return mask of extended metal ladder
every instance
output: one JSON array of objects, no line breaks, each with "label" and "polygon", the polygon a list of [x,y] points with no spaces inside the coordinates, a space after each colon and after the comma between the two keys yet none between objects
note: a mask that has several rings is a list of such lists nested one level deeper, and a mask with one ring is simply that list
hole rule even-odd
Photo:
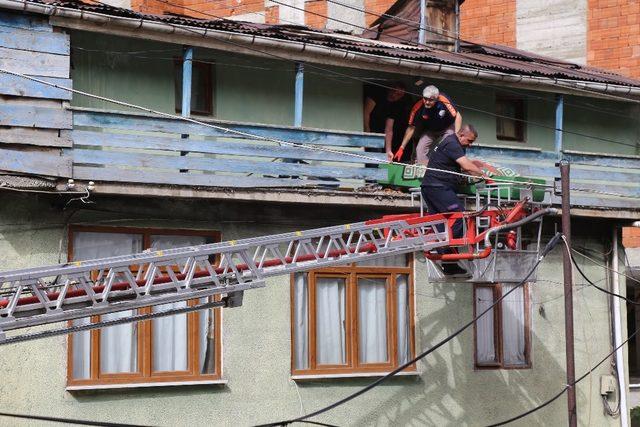
[{"label": "extended metal ladder", "polygon": [[[220,305],[233,306],[241,305],[243,290],[264,286],[264,280],[272,276],[399,254],[432,249],[448,245],[450,232],[446,219],[410,215],[403,219],[376,220],[331,227],[205,245],[139,253],[138,254],[10,271],[0,273],[0,344],[9,337],[3,332],[47,324],[143,307],[223,294]],[[16,336],[12,333],[11,341],[16,341]]]}]

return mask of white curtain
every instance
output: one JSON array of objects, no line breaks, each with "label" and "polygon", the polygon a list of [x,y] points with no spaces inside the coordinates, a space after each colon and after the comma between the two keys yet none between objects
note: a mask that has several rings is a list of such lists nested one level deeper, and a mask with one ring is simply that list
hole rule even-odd
[{"label": "white curtain", "polygon": [[408,361],[411,355],[410,346],[410,326],[409,303],[408,280],[408,275],[404,274],[396,274],[397,306],[397,327],[398,363],[402,364]]},{"label": "white curtain", "polygon": [[[527,363],[525,345],[525,293],[522,285],[504,298],[502,302],[503,350],[503,364],[513,366],[524,365]],[[504,294],[513,289],[515,285],[503,285],[502,289]]]},{"label": "white curtain", "polygon": [[[152,339],[153,371],[187,371],[188,340],[187,317],[186,313],[170,316],[153,319],[152,330],[153,330]],[[150,241],[151,249],[159,250],[206,244],[206,238],[202,236],[164,235],[151,235]],[[186,307],[186,302],[177,302],[179,303],[168,304],[153,308],[153,312],[176,308]],[[202,337],[207,335],[201,328],[200,335],[202,349]],[[185,264],[179,266],[181,269]]]},{"label": "white curtain", "polygon": [[382,278],[368,278],[362,277],[358,279],[358,286],[357,290],[358,296],[359,356],[360,363],[367,363],[386,362],[388,359],[387,344],[387,321],[386,298],[386,279]]},{"label": "white curtain", "polygon": [[308,315],[309,311],[308,302],[308,273],[296,273],[294,276],[294,338],[295,345],[294,354],[294,366],[298,369],[305,369],[309,368],[308,345]]},{"label": "white curtain", "polygon": [[[155,318],[152,321],[152,345],[153,371],[185,371],[188,369],[187,362],[187,350],[188,346],[187,337],[187,313]],[[185,301],[155,306],[152,309],[153,312],[160,312],[172,309],[183,308],[188,305]]]},{"label": "white curtain", "polygon": [[[199,365],[200,373],[205,374],[211,374],[215,373],[215,323],[212,309],[198,311],[199,331]],[[198,301],[201,305],[211,299],[203,298]]]},{"label": "white curtain", "polygon": [[346,363],[346,343],[345,339],[346,335],[346,300],[345,298],[346,286],[344,278],[317,278],[316,283],[316,358],[318,365],[337,365]]},{"label": "white curtain", "polygon": [[[73,334],[72,343],[73,341],[72,358],[72,377],[75,379],[86,379],[90,378],[90,339],[91,335],[90,331],[81,331]],[[83,318],[72,321],[74,326],[85,325],[90,323],[90,318]]]},{"label": "white curtain", "polygon": [[[123,324],[100,329],[100,371],[103,373],[118,373],[137,372],[137,323],[127,323]],[[100,318],[103,320],[111,320],[129,317],[135,314],[133,310],[128,310],[104,315]]]},{"label": "white curtain", "polygon": [[[127,372],[135,372],[137,368],[137,330],[134,324],[125,324],[101,329],[100,366],[101,371],[106,373]],[[74,234],[73,247],[73,260],[83,260],[131,254],[142,251],[142,236],[130,234],[118,233],[79,232]],[[90,332],[81,332],[74,335],[72,360],[74,378],[89,378],[90,353]],[[133,315],[132,310],[103,316],[103,320],[113,319]]]},{"label": "white curtain", "polygon": [[[487,363],[496,362],[496,358],[494,334],[494,308],[478,319],[476,323],[476,350],[477,354],[476,358],[478,363]],[[479,286],[476,289],[476,311],[477,316],[493,304],[494,298],[493,287]]]}]

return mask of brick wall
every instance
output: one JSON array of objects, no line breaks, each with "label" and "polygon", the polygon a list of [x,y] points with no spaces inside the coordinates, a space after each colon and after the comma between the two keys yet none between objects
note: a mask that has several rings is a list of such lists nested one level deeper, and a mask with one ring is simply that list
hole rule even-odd
[{"label": "brick wall", "polygon": [[481,43],[491,43],[516,47],[516,0],[467,0],[461,7],[460,23],[461,31],[460,38]]},{"label": "brick wall", "polygon": [[640,0],[589,0],[587,43],[587,61],[588,65],[611,70],[631,77],[640,78]]}]

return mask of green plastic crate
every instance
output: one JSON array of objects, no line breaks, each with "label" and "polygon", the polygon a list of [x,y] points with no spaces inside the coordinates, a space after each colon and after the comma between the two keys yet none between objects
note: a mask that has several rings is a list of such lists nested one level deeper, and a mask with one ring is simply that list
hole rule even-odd
[{"label": "green plastic crate", "polygon": [[[379,168],[388,169],[387,179],[379,181],[380,184],[411,188],[420,186],[426,170],[424,166],[416,165],[381,164]],[[491,178],[496,182],[504,181],[542,184],[546,183],[544,179],[524,177],[520,176],[495,176]],[[535,187],[533,191],[533,201],[540,202],[544,200],[545,194],[544,189],[540,187]],[[459,188],[460,193],[472,195],[476,194],[476,185],[464,185]],[[499,192],[500,197],[504,199],[507,198],[509,190],[505,188],[492,190],[491,197],[497,197]],[[511,198],[516,200],[520,198],[520,191],[516,188],[511,188]],[[481,187],[478,190],[481,195],[487,195],[488,190]]]}]

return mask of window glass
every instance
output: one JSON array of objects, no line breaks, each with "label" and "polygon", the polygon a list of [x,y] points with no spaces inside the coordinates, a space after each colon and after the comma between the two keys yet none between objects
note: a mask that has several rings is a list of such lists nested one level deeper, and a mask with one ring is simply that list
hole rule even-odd
[{"label": "window glass", "polygon": [[[127,323],[100,329],[100,373],[128,373],[137,372],[138,359],[137,348],[138,348],[137,341],[138,336],[136,323]],[[100,317],[105,321],[125,318],[133,316],[135,312],[131,310],[107,314]]]},{"label": "window glass", "polygon": [[[188,366],[187,355],[188,342],[187,317],[187,313],[159,317],[152,319],[152,339],[153,371],[186,371]],[[183,308],[187,306],[187,301],[173,303],[160,305],[152,307],[152,312],[156,313],[168,310]]]},{"label": "window glass", "polygon": [[387,341],[387,302],[386,298],[387,290],[387,282],[385,278],[376,278],[360,277],[358,280],[358,308],[359,358],[361,363],[388,362]]},{"label": "window glass", "polygon": [[316,345],[317,363],[324,365],[342,365],[346,363],[346,300],[345,296],[346,286],[345,279],[337,277],[323,277],[317,279],[316,286]]},{"label": "window glass", "polygon": [[[525,334],[525,302],[524,289],[521,285],[503,299],[502,303],[503,345],[503,352],[504,364],[510,366],[519,366],[527,364]],[[502,285],[502,290],[505,294],[509,291],[513,289],[515,285],[506,285]]]},{"label": "window glass", "polygon": [[525,138],[524,132],[525,128],[524,103],[524,99],[505,96],[496,96],[496,135],[497,139],[524,142]]},{"label": "window glass", "polygon": [[[495,336],[494,309],[490,309],[487,313],[480,317],[476,323],[476,331],[477,337],[476,344],[477,364],[497,363],[497,358],[495,342]],[[476,312],[478,315],[490,307],[494,301],[494,292],[492,287],[476,287]]]}]

